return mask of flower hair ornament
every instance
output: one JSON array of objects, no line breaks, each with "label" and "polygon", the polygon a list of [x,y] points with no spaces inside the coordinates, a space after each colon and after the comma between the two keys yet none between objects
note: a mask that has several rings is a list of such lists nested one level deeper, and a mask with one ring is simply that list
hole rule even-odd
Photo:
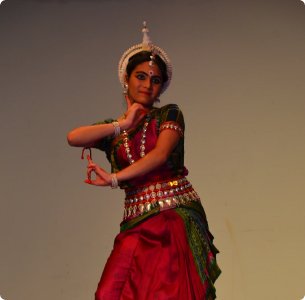
[{"label": "flower hair ornament", "polygon": [[149,31],[146,25],[146,22],[143,22],[143,27],[142,31],[143,35],[143,40],[141,44],[137,44],[131,47],[125,51],[121,58],[119,62],[118,71],[118,76],[121,84],[124,89],[125,85],[125,75],[127,66],[130,58],[134,55],[142,51],[148,51],[152,53],[151,57],[150,55],[151,60],[148,65],[153,66],[155,55],[158,55],[164,62],[166,66],[167,71],[168,79],[163,85],[161,92],[162,94],[166,90],[170,83],[172,76],[172,66],[168,56],[165,51],[161,48],[157,46],[152,43],[148,34]]}]

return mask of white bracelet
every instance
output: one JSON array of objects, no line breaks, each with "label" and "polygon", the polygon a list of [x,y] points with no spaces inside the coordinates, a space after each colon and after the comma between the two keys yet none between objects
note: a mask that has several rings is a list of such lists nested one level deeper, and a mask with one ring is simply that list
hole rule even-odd
[{"label": "white bracelet", "polygon": [[112,173],[111,176],[111,188],[114,189],[118,188],[118,180],[116,174],[117,173]]},{"label": "white bracelet", "polygon": [[121,129],[119,123],[117,121],[113,121],[112,124],[114,127],[114,137],[116,137],[120,135]]}]

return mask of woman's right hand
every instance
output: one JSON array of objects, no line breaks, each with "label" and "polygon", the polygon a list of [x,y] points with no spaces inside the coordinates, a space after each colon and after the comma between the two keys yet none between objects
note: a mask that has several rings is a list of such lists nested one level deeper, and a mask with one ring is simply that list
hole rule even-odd
[{"label": "woman's right hand", "polygon": [[124,97],[126,98],[127,106],[127,110],[125,114],[125,119],[121,122],[123,122],[127,125],[124,126],[126,130],[134,128],[144,117],[147,113],[148,112],[144,107],[144,106],[138,103],[132,103],[127,95]]},{"label": "woman's right hand", "polygon": [[[111,124],[99,124],[92,126],[93,125],[86,126],[82,126],[74,129],[69,132],[67,137],[69,145],[77,147],[93,147],[98,141],[107,136],[114,136],[114,126]],[[121,118],[118,120],[121,130],[128,130],[134,128],[141,121],[148,111],[140,104],[136,103],[132,103],[126,95],[127,107],[127,111],[125,114],[125,118]]]}]

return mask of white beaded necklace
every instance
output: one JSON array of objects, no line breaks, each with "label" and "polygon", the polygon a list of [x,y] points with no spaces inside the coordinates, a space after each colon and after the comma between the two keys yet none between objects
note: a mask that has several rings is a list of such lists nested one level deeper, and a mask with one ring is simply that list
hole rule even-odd
[{"label": "white beaded necklace", "polygon": [[[143,126],[141,139],[140,152],[140,157],[144,157],[145,156],[145,152],[146,134],[147,128],[149,124],[151,117],[150,115],[147,115]],[[123,130],[123,143],[128,160],[130,164],[133,164],[135,161],[132,156],[129,144],[128,145],[129,139],[129,137],[127,132],[125,131],[127,130]]]}]

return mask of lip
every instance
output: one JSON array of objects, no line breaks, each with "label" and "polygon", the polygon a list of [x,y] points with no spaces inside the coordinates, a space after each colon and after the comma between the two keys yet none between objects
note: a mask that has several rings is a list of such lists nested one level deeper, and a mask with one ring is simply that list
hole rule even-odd
[{"label": "lip", "polygon": [[138,92],[141,94],[145,94],[143,95],[151,96],[151,93],[150,92],[140,91]]}]

